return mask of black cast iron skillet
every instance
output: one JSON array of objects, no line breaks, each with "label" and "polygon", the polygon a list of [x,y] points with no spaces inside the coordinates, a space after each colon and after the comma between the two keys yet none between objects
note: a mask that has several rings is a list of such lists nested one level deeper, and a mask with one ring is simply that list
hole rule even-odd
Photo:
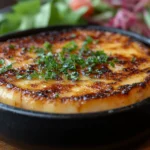
[{"label": "black cast iron skillet", "polygon": [[[150,128],[150,124],[149,122],[150,112],[148,109],[150,105],[149,99],[148,99],[141,102],[122,108],[101,112],[92,113],[74,114],[63,114],[45,113],[26,110],[21,109],[9,106],[4,104],[0,104],[0,138],[5,141],[9,143],[13,144],[19,147],[23,147],[27,150],[32,149],[32,150],[36,149],[44,150],[47,148],[69,147],[69,149],[76,146],[92,148],[96,146],[104,147],[110,145],[114,145],[111,143],[118,143],[125,140],[135,136],[139,133]],[[66,29],[75,28],[87,28],[92,30],[96,30],[114,32],[118,33],[123,34],[143,43],[150,46],[150,39],[137,34],[117,29],[97,26],[89,26],[58,26],[45,28],[35,29],[19,32],[13,33],[0,37],[0,42],[13,38],[17,38],[30,35],[36,34],[42,32],[47,32],[56,30],[59,31]]]}]

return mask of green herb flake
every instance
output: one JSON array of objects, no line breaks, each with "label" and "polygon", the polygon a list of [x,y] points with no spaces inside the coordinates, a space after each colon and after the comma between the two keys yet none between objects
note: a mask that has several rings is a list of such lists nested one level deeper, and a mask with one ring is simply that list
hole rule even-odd
[{"label": "green herb flake", "polygon": [[54,96],[54,98],[59,98],[59,93],[55,93]]},{"label": "green herb flake", "polygon": [[5,63],[4,59],[0,59],[0,65],[3,65]]},{"label": "green herb flake", "polygon": [[12,64],[9,65],[5,66],[4,65],[1,69],[0,67],[0,74],[4,73],[11,69],[12,68]]},{"label": "green herb flake", "polygon": [[[104,64],[108,64],[114,67],[116,62],[118,61],[114,57],[114,59],[110,61],[108,60],[109,56],[102,50],[96,51],[96,52],[91,50],[87,47],[81,47],[78,52],[75,50],[79,47],[75,41],[71,41],[67,43],[62,47],[62,51],[57,53],[53,53],[52,51],[48,51],[46,50],[51,49],[51,44],[47,42],[46,42],[42,45],[44,46],[39,48],[31,47],[32,51],[36,53],[37,55],[37,59],[36,57],[35,64],[37,65],[37,69],[35,71],[27,70],[25,74],[21,75],[19,74],[15,77],[19,79],[25,78],[29,80],[34,79],[56,80],[58,79],[65,78],[72,81],[76,81],[79,80],[80,74],[81,71],[83,75],[94,77],[94,76],[98,77],[98,75],[100,75],[105,72],[100,69],[100,70],[97,69],[98,65]],[[87,37],[86,42],[90,43],[94,40],[90,37]]]},{"label": "green herb flake", "polygon": [[39,73],[36,71],[34,71],[34,72],[30,74],[30,78],[33,79],[39,78]]},{"label": "green herb flake", "polygon": [[33,52],[35,50],[35,46],[30,46],[28,50],[29,52]]},{"label": "green herb flake", "polygon": [[47,50],[51,50],[52,46],[52,44],[46,41],[43,46],[45,46],[43,47]]},{"label": "green herb flake", "polygon": [[43,48],[36,48],[35,50],[35,54],[36,53],[39,55],[43,55],[45,52]]},{"label": "green herb flake", "polygon": [[22,79],[26,78],[26,75],[25,74],[21,75],[22,74],[17,74],[16,77],[18,79]]},{"label": "green herb flake", "polygon": [[83,43],[83,47],[85,47],[89,44],[90,44],[94,41],[92,37],[91,36],[87,36]]},{"label": "green herb flake", "polygon": [[93,38],[91,36],[87,36],[86,41],[88,44],[89,44],[93,42]]},{"label": "green herb flake", "polygon": [[27,48],[23,47],[21,50],[22,53],[25,53],[27,50]]},{"label": "green herb flake", "polygon": [[72,34],[71,33],[70,38],[76,38],[78,36],[76,34]]},{"label": "green herb flake", "polygon": [[15,49],[15,46],[11,44],[9,45],[9,49]]},{"label": "green herb flake", "polygon": [[64,45],[62,49],[64,50],[62,51],[71,52],[77,49],[78,47],[78,46],[75,41],[72,41],[68,43],[65,45]]},{"label": "green herb flake", "polygon": [[100,69],[96,69],[95,72],[96,73],[98,73],[98,75],[102,75],[103,73],[104,72]]},{"label": "green herb flake", "polygon": [[119,62],[118,61],[117,57],[116,59],[115,57],[114,59],[108,62],[110,66],[114,68],[115,67],[115,63]]},{"label": "green herb flake", "polygon": [[99,42],[99,40],[94,40],[93,42],[94,44],[98,44]]},{"label": "green herb flake", "polygon": [[111,62],[110,60],[109,65],[114,68],[115,66],[114,62],[112,60]]},{"label": "green herb flake", "polygon": [[136,57],[132,57],[131,63],[132,62],[133,64],[136,60]]},{"label": "green herb flake", "polygon": [[69,78],[73,81],[75,81],[79,79],[79,73],[77,72],[72,72],[69,76]]},{"label": "green herb flake", "polygon": [[56,79],[57,75],[56,73],[51,71],[47,71],[44,77],[46,79],[44,80],[52,79]]},{"label": "green herb flake", "polygon": [[14,60],[14,57],[12,56],[10,56],[10,60]]}]

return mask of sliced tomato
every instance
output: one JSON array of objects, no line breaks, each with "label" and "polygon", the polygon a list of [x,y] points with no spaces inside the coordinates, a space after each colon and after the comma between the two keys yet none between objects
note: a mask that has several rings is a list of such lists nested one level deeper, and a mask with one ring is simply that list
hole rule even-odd
[{"label": "sliced tomato", "polygon": [[93,8],[91,0],[71,0],[70,3],[70,8],[75,11],[82,7],[84,7],[84,6],[88,8],[87,12],[84,14],[84,17],[89,17],[93,14],[94,10],[94,8]]}]

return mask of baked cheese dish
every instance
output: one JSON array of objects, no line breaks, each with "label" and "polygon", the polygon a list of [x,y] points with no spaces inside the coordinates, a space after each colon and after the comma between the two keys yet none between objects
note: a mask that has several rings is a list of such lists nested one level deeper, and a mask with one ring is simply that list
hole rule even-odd
[{"label": "baked cheese dish", "polygon": [[150,97],[150,48],[142,43],[137,42],[126,36],[120,34],[95,30],[78,28],[76,29],[71,29],[60,31],[52,31],[20,38],[11,39],[0,43],[0,102],[5,104],[29,110],[56,113],[78,113],[104,111],[127,106],[141,101]]}]

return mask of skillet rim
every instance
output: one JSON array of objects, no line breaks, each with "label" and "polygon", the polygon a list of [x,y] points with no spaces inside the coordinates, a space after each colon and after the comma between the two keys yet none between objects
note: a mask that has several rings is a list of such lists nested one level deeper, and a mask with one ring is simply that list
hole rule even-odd
[{"label": "skillet rim", "polygon": [[[10,112],[16,114],[32,117],[42,118],[49,119],[74,119],[93,118],[110,116],[114,114],[117,114],[122,112],[129,111],[138,107],[142,105],[147,102],[150,98],[148,98],[146,99],[141,101],[127,106],[122,107],[104,111],[91,112],[83,113],[51,113],[36,111],[29,110],[12,106],[2,103],[0,103],[0,110]],[[111,27],[107,27],[96,25],[61,25],[59,26],[51,26],[44,28],[40,28],[25,30],[24,31],[12,32],[11,33],[0,36],[0,42],[6,41],[6,40],[14,38],[18,38],[26,36],[28,36],[44,32],[50,31],[54,31],[58,30],[59,31],[66,30],[74,28],[87,29],[103,31],[117,33],[127,36],[133,39],[142,43],[150,46],[150,39],[136,33],[120,29],[113,28]]]}]

